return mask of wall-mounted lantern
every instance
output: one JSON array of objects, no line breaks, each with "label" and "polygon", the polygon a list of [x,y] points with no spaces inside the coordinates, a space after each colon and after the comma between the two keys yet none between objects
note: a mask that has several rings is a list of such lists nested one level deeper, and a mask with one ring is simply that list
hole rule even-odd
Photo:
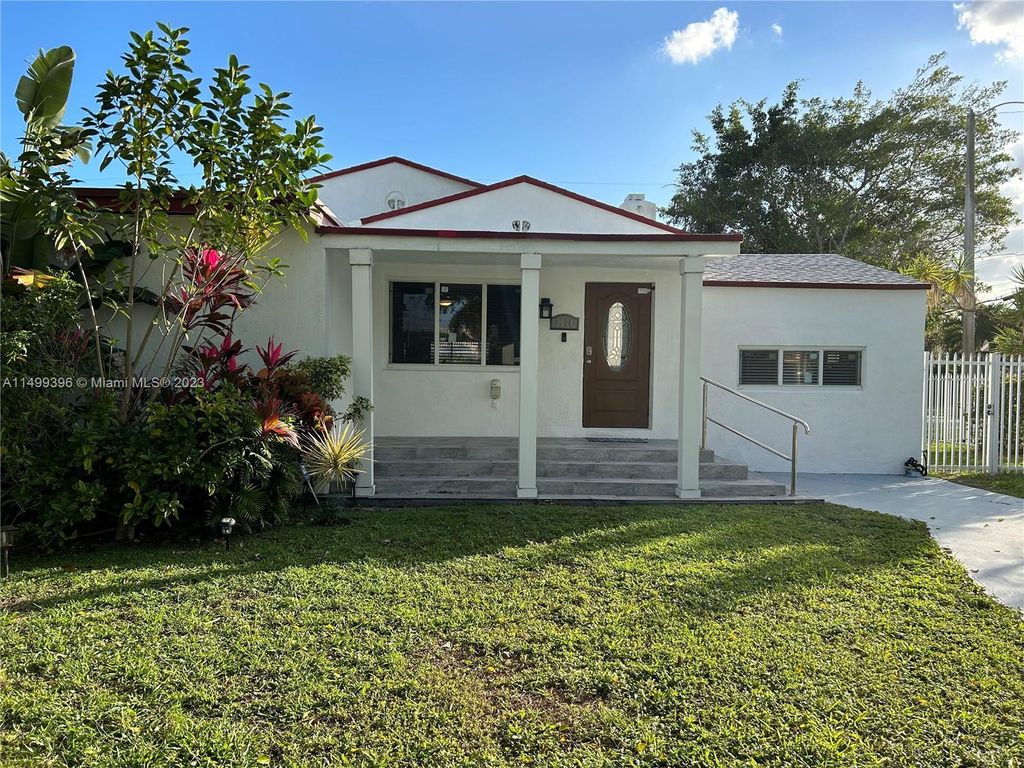
[{"label": "wall-mounted lantern", "polygon": [[234,518],[228,517],[223,517],[219,523],[220,533],[225,537],[225,551],[230,547],[230,537],[233,531],[236,521]]},{"label": "wall-mounted lantern", "polygon": [[9,563],[8,556],[9,550],[12,544],[13,535],[15,530],[15,526],[0,526],[0,577],[5,578],[9,576]]},{"label": "wall-mounted lantern", "polygon": [[540,312],[539,317],[542,319],[549,319],[552,317],[553,305],[549,298],[540,298],[539,310]]}]

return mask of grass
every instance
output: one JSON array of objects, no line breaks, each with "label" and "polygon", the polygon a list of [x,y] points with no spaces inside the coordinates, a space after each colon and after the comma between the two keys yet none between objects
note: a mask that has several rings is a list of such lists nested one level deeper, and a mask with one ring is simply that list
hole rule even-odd
[{"label": "grass", "polygon": [[15,574],[0,586],[0,763],[9,766],[1020,766],[1024,757],[1024,627],[1020,615],[988,599],[917,522],[824,504],[807,506],[566,508],[549,506],[351,512],[331,526],[297,525],[250,538],[228,553],[210,543],[186,548],[119,548],[14,564]]},{"label": "grass", "polygon": [[962,473],[940,474],[944,478],[960,484],[1013,496],[1024,499],[1024,472],[1004,472],[995,474],[983,473]]}]

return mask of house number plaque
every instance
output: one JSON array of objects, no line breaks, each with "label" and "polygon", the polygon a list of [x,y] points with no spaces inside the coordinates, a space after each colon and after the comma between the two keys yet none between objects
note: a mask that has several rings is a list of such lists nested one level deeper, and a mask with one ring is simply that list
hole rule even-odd
[{"label": "house number plaque", "polygon": [[561,331],[579,331],[579,317],[568,314],[558,314],[550,317],[550,329]]}]

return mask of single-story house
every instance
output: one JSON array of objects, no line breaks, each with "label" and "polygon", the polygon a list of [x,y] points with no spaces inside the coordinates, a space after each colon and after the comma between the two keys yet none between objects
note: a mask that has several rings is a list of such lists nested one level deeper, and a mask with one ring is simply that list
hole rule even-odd
[{"label": "single-story house", "polygon": [[774,485],[747,477],[746,470],[786,470],[796,439],[799,471],[898,473],[920,447],[923,336],[927,284],[836,255],[740,255],[740,235],[689,233],[657,220],[654,205],[635,194],[617,207],[524,175],[486,185],[394,156],[318,176],[322,217],[307,241],[290,234],[277,246],[289,268],[285,284],[272,284],[236,328],[247,341],[275,335],[307,355],[344,354],[352,357],[351,394],[368,397],[375,406],[364,427],[377,455],[361,468],[356,495],[594,496],[638,495],[694,498],[702,495],[775,493]]}]

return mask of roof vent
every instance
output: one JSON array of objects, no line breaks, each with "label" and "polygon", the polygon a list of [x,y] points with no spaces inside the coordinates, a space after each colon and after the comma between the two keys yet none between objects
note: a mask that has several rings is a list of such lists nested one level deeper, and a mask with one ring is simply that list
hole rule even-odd
[{"label": "roof vent", "polygon": [[646,200],[644,193],[629,193],[619,208],[640,215],[653,220],[657,220],[658,207],[654,202]]}]

